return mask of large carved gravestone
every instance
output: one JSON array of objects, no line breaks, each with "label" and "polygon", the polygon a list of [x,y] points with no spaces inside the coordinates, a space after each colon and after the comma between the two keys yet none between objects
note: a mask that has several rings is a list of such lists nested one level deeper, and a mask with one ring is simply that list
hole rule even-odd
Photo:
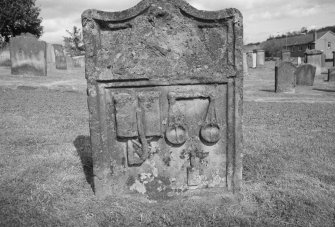
[{"label": "large carved gravestone", "polygon": [[308,64],[304,64],[299,66],[298,66],[295,73],[296,77],[296,85],[299,86],[313,86],[315,77],[316,67],[312,65]]},{"label": "large carved gravestone", "polygon": [[56,69],[66,70],[67,68],[66,56],[65,55],[63,46],[59,44],[53,44],[55,56],[55,63]]},{"label": "large carved gravestone", "polygon": [[183,1],[175,0],[144,0],[134,7],[121,12],[105,12],[94,10],[88,10],[83,13],[82,20],[86,53],[86,74],[88,90],[88,101],[90,117],[90,131],[93,159],[95,193],[100,197],[110,194],[131,193],[143,194],[150,199],[163,199],[183,192],[188,193],[207,188],[221,188],[220,191],[234,191],[240,189],[241,171],[242,131],[241,127],[242,111],[242,79],[243,75],[242,54],[243,31],[241,14],[235,8],[213,12],[199,11]]},{"label": "large carved gravestone", "polygon": [[295,92],[295,87],[296,81],[295,83],[296,78],[295,74],[296,68],[291,62],[279,62],[275,67],[275,92],[284,92],[288,93]]},{"label": "large carved gravestone", "polygon": [[10,40],[10,49],[11,71],[11,75],[25,75],[46,76],[47,74],[47,70],[46,47],[46,43],[43,41],[39,41],[36,37],[31,34],[27,33],[20,36],[12,37]]}]

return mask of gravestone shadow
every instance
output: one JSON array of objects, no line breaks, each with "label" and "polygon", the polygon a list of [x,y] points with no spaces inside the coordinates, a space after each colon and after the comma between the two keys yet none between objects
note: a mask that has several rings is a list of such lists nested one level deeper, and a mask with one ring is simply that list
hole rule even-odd
[{"label": "gravestone shadow", "polygon": [[335,90],[325,89],[313,88],[313,90],[327,92],[335,92]]},{"label": "gravestone shadow", "polygon": [[77,153],[80,158],[85,176],[87,181],[90,185],[93,191],[94,191],[94,184],[93,175],[94,177],[93,170],[93,162],[91,146],[90,141],[90,137],[88,136],[80,135],[75,139],[73,143],[77,151]]}]

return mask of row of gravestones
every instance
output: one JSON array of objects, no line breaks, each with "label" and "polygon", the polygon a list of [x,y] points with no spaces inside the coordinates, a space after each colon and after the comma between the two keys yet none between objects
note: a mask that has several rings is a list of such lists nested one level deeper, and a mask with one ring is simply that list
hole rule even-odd
[{"label": "row of gravestones", "polygon": [[47,76],[47,68],[52,69],[65,70],[69,68],[78,67],[84,67],[85,61],[83,56],[74,57],[74,58],[65,55],[63,46],[59,44],[50,44],[43,41],[39,41],[36,37],[28,33],[22,35],[11,38],[10,43],[9,49],[10,55],[11,71],[12,75],[26,75]]},{"label": "row of gravestones", "polygon": [[276,64],[275,69],[275,92],[295,92],[295,87],[298,86],[313,86],[316,71],[316,67],[310,64],[304,64],[297,66],[296,66],[291,62],[284,61]]}]

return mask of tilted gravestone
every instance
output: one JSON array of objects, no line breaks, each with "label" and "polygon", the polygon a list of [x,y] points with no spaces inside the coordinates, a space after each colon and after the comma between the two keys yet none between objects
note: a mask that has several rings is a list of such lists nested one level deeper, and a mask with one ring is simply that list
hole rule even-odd
[{"label": "tilted gravestone", "polygon": [[39,41],[36,37],[31,34],[27,33],[20,36],[12,37],[10,40],[10,49],[11,71],[11,75],[28,75],[43,76],[47,76],[47,70],[46,47],[46,43],[43,41]]},{"label": "tilted gravestone", "polygon": [[332,67],[328,69],[328,76],[327,81],[335,81],[335,67]]},{"label": "tilted gravestone", "polygon": [[298,66],[295,73],[296,77],[296,85],[299,86],[313,86],[315,77],[316,67],[312,65],[308,64],[304,64],[299,66]]},{"label": "tilted gravestone", "polygon": [[90,117],[90,133],[93,156],[94,182],[96,196],[103,197],[109,194],[119,194],[140,193],[151,199],[160,199],[169,198],[182,192],[208,188],[222,188],[222,192],[239,190],[242,173],[241,159],[242,141],[242,101],[243,75],[242,52],[243,35],[242,16],[236,9],[229,9],[213,12],[199,11],[182,0],[144,0],[134,7],[121,12],[105,12],[94,10],[87,10],[82,15],[83,32],[86,51],[86,76],[88,84],[88,102]]},{"label": "tilted gravestone", "polygon": [[296,66],[290,62],[279,62],[275,67],[275,92],[295,92],[295,87],[296,81],[295,83],[296,78],[295,76]]},{"label": "tilted gravestone", "polygon": [[67,68],[66,57],[65,55],[63,46],[59,44],[53,44],[55,55],[55,61],[56,69],[66,70]]}]

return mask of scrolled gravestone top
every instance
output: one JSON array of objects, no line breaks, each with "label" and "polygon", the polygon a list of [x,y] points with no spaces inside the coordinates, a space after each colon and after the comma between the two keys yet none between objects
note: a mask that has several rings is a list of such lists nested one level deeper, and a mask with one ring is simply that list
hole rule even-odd
[{"label": "scrolled gravestone top", "polygon": [[[90,80],[110,81],[117,80],[149,80],[158,79],[162,81],[180,80],[180,79],[208,81],[219,81],[229,77],[242,77],[242,42],[243,30],[241,13],[235,9],[229,9],[211,12],[198,10],[182,0],[144,0],[132,8],[119,12],[107,12],[96,10],[86,10],[82,15],[82,20],[86,42],[91,44],[86,47],[89,69],[96,68],[95,72],[89,70],[86,77]],[[115,31],[111,34],[106,31]]]}]

